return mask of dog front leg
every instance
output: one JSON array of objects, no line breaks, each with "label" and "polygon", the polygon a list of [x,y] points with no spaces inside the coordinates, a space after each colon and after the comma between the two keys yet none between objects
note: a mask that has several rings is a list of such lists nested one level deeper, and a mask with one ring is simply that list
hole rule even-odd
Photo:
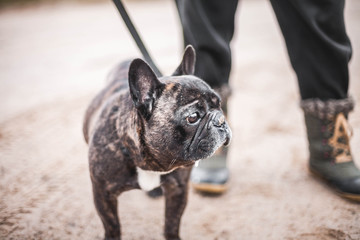
[{"label": "dog front leg", "polygon": [[165,199],[165,224],[164,235],[167,240],[176,240],[180,239],[179,234],[179,230],[181,218],[187,203],[188,187],[188,181],[190,173],[191,168],[184,169],[180,169],[176,170],[170,174],[163,176],[163,182],[162,186],[164,191]]},{"label": "dog front leg", "polygon": [[120,223],[118,218],[117,207],[117,196],[108,192],[102,187],[100,187],[93,183],[93,191],[95,206],[100,217],[102,221],[105,231],[105,240],[121,240],[121,234]]}]

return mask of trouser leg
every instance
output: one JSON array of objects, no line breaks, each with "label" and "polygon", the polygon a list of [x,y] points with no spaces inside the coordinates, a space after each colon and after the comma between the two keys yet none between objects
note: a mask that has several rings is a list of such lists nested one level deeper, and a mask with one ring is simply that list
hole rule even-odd
[{"label": "trouser leg", "polygon": [[234,19],[237,6],[238,0],[228,0],[224,1],[214,0],[176,0],[178,10],[183,29],[184,43],[193,45],[196,51],[197,57],[195,71],[195,75],[203,79],[212,87],[217,88],[228,84],[228,82],[231,66],[231,57],[230,42],[233,36],[234,30]]},{"label": "trouser leg", "polygon": [[347,97],[348,85],[349,80],[348,71],[348,63],[351,57],[352,51],[351,44],[346,32],[344,21],[344,0],[271,0],[272,5],[284,37],[291,63],[297,75],[300,91],[302,99],[314,98],[318,98],[322,100],[335,99],[342,99]]},{"label": "trouser leg", "polygon": [[291,63],[297,75],[302,100],[301,105],[304,111],[310,153],[309,164],[310,171],[330,185],[342,196],[350,200],[360,201],[360,172],[353,160],[350,149],[350,129],[346,118],[354,105],[352,99],[348,97],[348,85],[349,81],[348,66],[352,51],[350,42],[345,30],[344,17],[344,0],[290,0],[286,1],[276,0],[271,0],[272,4],[286,43]]},{"label": "trouser leg", "polygon": [[[222,108],[226,114],[226,104],[229,93],[228,83],[231,66],[231,59],[230,42],[233,36],[234,30],[234,19],[238,0],[228,0],[224,1],[214,0],[176,0],[177,5],[183,29],[184,41],[185,45],[190,44],[194,46],[197,56],[195,70],[195,75],[203,79],[220,94],[222,101]],[[229,172],[226,165],[226,150],[222,148],[216,154],[208,159],[201,161],[197,167],[193,168],[191,175],[191,181],[195,189],[207,193],[221,193],[225,191],[229,176]]]}]

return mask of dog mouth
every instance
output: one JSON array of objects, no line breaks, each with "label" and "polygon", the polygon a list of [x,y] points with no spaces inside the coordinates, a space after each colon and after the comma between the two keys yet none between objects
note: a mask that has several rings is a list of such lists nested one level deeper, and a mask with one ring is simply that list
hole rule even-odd
[{"label": "dog mouth", "polygon": [[[222,141],[218,141],[211,139],[215,142],[211,142],[211,140],[205,139],[200,140],[198,144],[197,145],[197,149],[196,147],[198,154],[202,155],[202,159],[210,157],[210,156],[216,152],[216,150],[222,146],[227,146],[229,145],[231,140],[231,136],[230,135],[226,135],[225,139]],[[216,142],[218,143],[213,143]]]},{"label": "dog mouth", "polygon": [[198,141],[198,143],[193,145],[189,150],[188,154],[191,155],[191,159],[192,161],[196,161],[200,159],[204,159],[209,157],[215,153],[217,149],[223,146],[225,146],[225,147],[229,145],[231,141],[231,133],[227,132],[225,135],[208,138],[204,138]]},{"label": "dog mouth", "polygon": [[201,140],[200,140],[197,146],[197,149],[200,151],[205,152],[209,152],[213,149],[212,148],[210,145],[208,140],[203,139]]},{"label": "dog mouth", "polygon": [[205,137],[199,141],[196,145],[196,149],[199,151],[206,153],[211,152],[215,152],[217,148],[221,147],[222,146],[228,146],[230,143],[232,136],[231,130],[227,127],[223,127],[225,128],[218,129],[218,134],[212,133],[213,137],[209,137],[209,135],[202,136]]}]

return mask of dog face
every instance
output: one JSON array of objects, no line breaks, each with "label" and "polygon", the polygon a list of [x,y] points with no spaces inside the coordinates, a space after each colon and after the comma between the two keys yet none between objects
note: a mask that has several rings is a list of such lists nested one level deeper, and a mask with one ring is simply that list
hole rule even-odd
[{"label": "dog face", "polygon": [[139,132],[141,141],[142,151],[144,152],[164,170],[171,170],[182,165],[191,165],[197,160],[204,159],[211,156],[220,146],[229,144],[231,137],[231,131],[220,108],[221,100],[218,94],[213,90],[202,80],[194,76],[195,53],[192,47],[188,47],[185,51],[182,62],[172,76],[168,77],[157,78],[151,69],[144,61],[137,59],[131,63],[129,71],[129,80],[130,94],[139,116],[140,126]]}]

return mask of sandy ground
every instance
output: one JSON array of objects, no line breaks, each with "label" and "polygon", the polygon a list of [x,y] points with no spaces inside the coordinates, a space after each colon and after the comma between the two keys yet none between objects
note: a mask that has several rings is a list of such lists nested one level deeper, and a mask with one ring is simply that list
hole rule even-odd
[{"label": "sandy ground", "polygon": [[[75,4],[63,4],[40,6],[22,9],[1,10],[0,18],[0,239],[101,239],[103,234],[102,226],[93,206],[87,162],[87,147],[81,135],[81,125],[84,111],[89,101],[100,88],[109,69],[120,60],[140,56],[135,46],[112,4],[108,1],[89,5]],[[230,151],[229,163],[231,173],[230,190],[220,197],[206,197],[191,191],[188,205],[182,220],[181,235],[183,239],[345,239],[360,239],[360,205],[346,201],[333,194],[326,186],[317,182],[307,171],[307,145],[302,114],[298,106],[299,96],[295,77],[290,67],[281,35],[269,3],[264,0],[243,0],[237,18],[237,31],[233,42],[234,60],[232,78],[233,93],[230,105],[230,118],[234,136]],[[173,1],[141,1],[127,3],[130,13],[161,69],[168,74],[178,65],[181,53],[181,33]],[[130,191],[119,197],[119,210],[121,217],[124,239],[162,239],[164,199],[149,199],[142,191]],[[360,103],[360,1],[349,0],[346,7],[346,17],[349,35],[353,42],[354,54],[350,67],[351,80],[351,93]],[[349,117],[354,131],[352,151],[360,165],[360,108],[357,104],[356,111]]]}]

